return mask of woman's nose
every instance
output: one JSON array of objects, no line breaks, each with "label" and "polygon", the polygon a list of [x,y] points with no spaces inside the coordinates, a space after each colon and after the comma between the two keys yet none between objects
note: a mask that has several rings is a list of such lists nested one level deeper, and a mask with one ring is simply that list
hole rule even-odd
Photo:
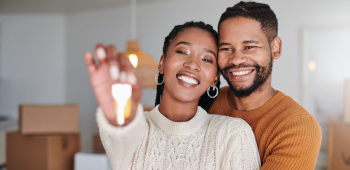
[{"label": "woman's nose", "polygon": [[188,68],[192,70],[198,71],[202,70],[200,68],[200,66],[198,62],[197,59],[193,58],[195,57],[190,57],[185,61],[184,66],[184,67]]}]

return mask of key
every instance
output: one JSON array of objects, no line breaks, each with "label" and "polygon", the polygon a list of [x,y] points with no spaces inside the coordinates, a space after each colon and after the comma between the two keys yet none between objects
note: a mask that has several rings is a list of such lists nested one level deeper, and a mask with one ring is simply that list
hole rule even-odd
[{"label": "key", "polygon": [[116,109],[115,109],[117,116],[116,115],[118,125],[123,125],[125,121],[125,117],[124,116],[125,112],[125,108],[127,105],[128,101],[130,98],[132,94],[132,89],[130,84],[116,84],[112,85],[112,95],[115,101],[117,106],[114,108],[118,108]]}]

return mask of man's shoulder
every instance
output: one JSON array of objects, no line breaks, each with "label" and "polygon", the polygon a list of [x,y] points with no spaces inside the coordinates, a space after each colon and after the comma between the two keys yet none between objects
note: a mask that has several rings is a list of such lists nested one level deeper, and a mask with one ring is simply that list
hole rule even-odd
[{"label": "man's shoulder", "polygon": [[290,97],[280,92],[277,93],[281,93],[282,97],[278,103],[276,105],[275,109],[274,109],[276,114],[274,119],[276,120],[274,121],[278,121],[280,126],[288,127],[301,126],[307,126],[311,129],[315,129],[319,130],[320,126],[316,119],[306,110],[299,104]]},{"label": "man's shoulder", "polygon": [[281,97],[280,96],[279,101],[277,101],[275,105],[275,109],[278,113],[279,116],[290,117],[300,117],[298,116],[307,117],[312,117],[313,119],[313,116],[305,109],[293,99],[290,97],[279,91],[280,92],[278,92]]}]

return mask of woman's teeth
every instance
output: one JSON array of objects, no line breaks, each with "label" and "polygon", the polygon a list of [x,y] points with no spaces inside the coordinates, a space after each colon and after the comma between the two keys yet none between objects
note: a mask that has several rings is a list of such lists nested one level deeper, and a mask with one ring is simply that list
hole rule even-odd
[{"label": "woman's teeth", "polygon": [[195,79],[188,77],[184,76],[180,76],[177,78],[187,83],[192,84],[198,84],[198,83]]},{"label": "woman's teeth", "polygon": [[232,72],[233,75],[244,75],[249,73],[251,71],[242,71],[238,72]]}]

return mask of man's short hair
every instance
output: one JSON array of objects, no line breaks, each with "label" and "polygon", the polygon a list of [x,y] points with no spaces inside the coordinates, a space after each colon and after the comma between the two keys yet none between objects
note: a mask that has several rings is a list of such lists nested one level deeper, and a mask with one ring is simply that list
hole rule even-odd
[{"label": "man's short hair", "polygon": [[260,22],[261,26],[261,28],[263,32],[267,38],[268,42],[270,42],[277,36],[278,26],[278,22],[275,14],[271,9],[269,5],[263,3],[251,2],[244,2],[242,1],[232,7],[228,7],[225,12],[221,15],[218,26],[218,31],[220,27],[220,24],[224,21],[228,19],[242,17],[256,20],[256,21]]}]

